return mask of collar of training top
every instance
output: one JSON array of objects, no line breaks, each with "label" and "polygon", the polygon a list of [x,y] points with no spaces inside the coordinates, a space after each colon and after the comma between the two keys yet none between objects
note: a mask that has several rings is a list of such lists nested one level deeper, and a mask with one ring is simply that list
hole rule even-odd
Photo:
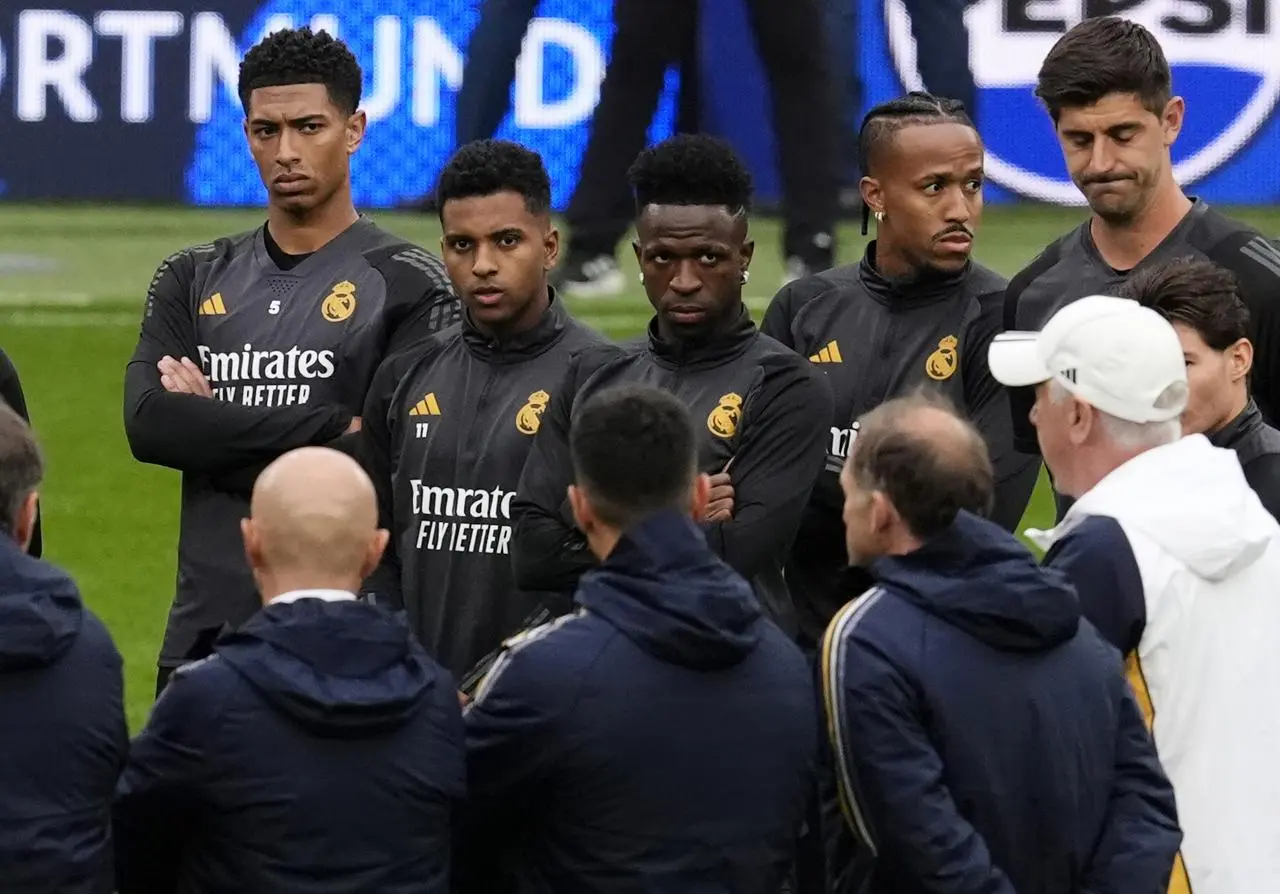
[{"label": "collar of training top", "polygon": [[687,367],[701,365],[717,365],[742,354],[758,333],[747,309],[743,304],[735,318],[704,336],[693,338],[674,338],[666,341],[660,334],[656,315],[650,322],[648,329],[649,350],[657,360],[668,365]]},{"label": "collar of training top", "polygon": [[462,336],[467,349],[477,357],[487,362],[519,362],[541,353],[560,338],[571,319],[561,300],[554,289],[549,288],[549,306],[535,326],[501,341],[490,337],[477,329],[464,308],[462,315]]},{"label": "collar of training top", "polygon": [[912,279],[889,279],[881,275],[876,268],[876,240],[871,240],[859,265],[859,278],[868,292],[882,303],[900,305],[905,303],[916,304],[926,304],[954,296],[974,267],[971,260],[959,272],[945,273],[934,271],[924,271]]},{"label": "collar of training top", "polygon": [[1230,449],[1251,433],[1262,427],[1264,421],[1260,411],[1251,396],[1244,410],[1236,417],[1216,432],[1209,435],[1210,442],[1216,447]]}]

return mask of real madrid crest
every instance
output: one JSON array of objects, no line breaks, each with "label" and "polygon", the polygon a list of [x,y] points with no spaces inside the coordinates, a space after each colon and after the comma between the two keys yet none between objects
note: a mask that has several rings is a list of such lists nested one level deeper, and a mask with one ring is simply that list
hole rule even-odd
[{"label": "real madrid crest", "polygon": [[729,393],[720,397],[716,408],[712,410],[707,419],[707,426],[713,435],[726,439],[732,438],[736,434],[741,417],[742,397],[735,393]]},{"label": "real madrid crest", "polygon": [[335,285],[322,302],[321,311],[323,318],[330,322],[341,322],[347,320],[354,312],[356,307],[355,286],[351,281],[342,281]]},{"label": "real madrid crest", "polygon": [[940,340],[937,349],[929,355],[926,361],[926,372],[929,377],[938,381],[948,380],[954,373],[958,366],[958,355],[957,351],[958,339],[954,336],[948,335]]},{"label": "real madrid crest", "polygon": [[518,431],[526,435],[535,435],[539,429],[541,418],[550,400],[550,396],[547,392],[540,390],[530,394],[527,403],[523,405],[517,413],[515,423]]}]

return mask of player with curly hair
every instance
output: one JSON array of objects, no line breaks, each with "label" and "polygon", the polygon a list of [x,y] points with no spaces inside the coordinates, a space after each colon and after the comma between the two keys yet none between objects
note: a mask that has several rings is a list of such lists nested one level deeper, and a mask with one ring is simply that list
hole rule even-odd
[{"label": "player with curly hair", "polygon": [[550,222],[550,179],[539,154],[512,142],[484,140],[462,146],[445,165],[438,182],[442,256],[463,308],[462,322],[382,364],[364,406],[361,456],[378,492],[380,525],[393,533],[380,565],[363,587],[368,598],[396,610],[404,609],[420,642],[468,688],[468,671],[540,611],[537,595],[518,592],[513,584],[510,554],[512,535],[510,507],[521,472],[558,380],[576,352],[606,339],[572,318],[547,281],[560,249],[559,233]]},{"label": "player with curly hair", "polygon": [[527,590],[572,594],[582,573],[596,565],[566,505],[566,489],[573,476],[569,445],[570,424],[585,399],[620,382],[657,385],[680,397],[699,423],[699,470],[712,476],[711,502],[702,529],[713,549],[752,583],[764,608],[784,629],[794,633],[794,611],[781,571],[815,480],[822,468],[833,399],[826,384],[805,360],[757,329],[741,299],[754,247],[747,224],[752,194],[751,176],[728,144],[706,135],[678,135],[642,152],[628,172],[637,204],[635,253],[645,291],[655,311],[645,338],[624,347],[587,350],[570,368],[554,395],[518,488],[514,558],[517,585]]},{"label": "player with curly hair", "polygon": [[266,224],[253,230],[180,251],[160,264],[148,291],[137,347],[125,373],[124,422],[132,453],[139,461],[178,469],[183,475],[176,593],[159,661],[158,691],[176,667],[195,657],[218,628],[243,622],[262,605],[244,555],[239,528],[257,472],[283,452],[306,445],[334,443],[360,427],[360,410],[372,376],[385,355],[455,321],[458,306],[439,258],[386,232],[356,211],[352,200],[350,160],[362,143],[367,119],[360,109],[361,68],[347,46],[327,34],[303,28],[275,31],[247,52],[240,69],[239,93],[245,112],[244,132],[267,193]]}]

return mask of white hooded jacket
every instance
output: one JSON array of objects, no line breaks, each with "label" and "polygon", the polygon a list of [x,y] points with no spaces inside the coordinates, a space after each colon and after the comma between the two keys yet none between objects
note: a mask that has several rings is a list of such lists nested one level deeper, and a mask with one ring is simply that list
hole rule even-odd
[{"label": "white hooded jacket", "polygon": [[1050,551],[1044,561],[1072,574],[1086,615],[1126,653],[1130,681],[1146,711],[1163,766],[1173,784],[1185,840],[1169,891],[1199,894],[1253,894],[1280,890],[1280,526],[1250,489],[1234,452],[1213,447],[1205,437],[1196,435],[1147,451],[1122,465],[1080,498],[1054,530],[1027,534]]}]

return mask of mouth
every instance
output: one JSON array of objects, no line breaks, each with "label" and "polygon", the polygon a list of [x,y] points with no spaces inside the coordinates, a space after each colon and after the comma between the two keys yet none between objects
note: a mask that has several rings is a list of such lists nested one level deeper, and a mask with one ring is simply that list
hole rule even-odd
[{"label": "mouth", "polygon": [[307,176],[299,173],[284,173],[275,177],[272,182],[274,187],[287,191],[295,191],[300,188],[310,180]]},{"label": "mouth", "polygon": [[668,319],[675,323],[688,325],[699,323],[706,319],[707,315],[706,309],[700,306],[691,304],[676,304],[667,308],[665,312]]},{"label": "mouth", "polygon": [[971,247],[973,240],[972,235],[965,233],[954,232],[944,235],[938,239],[938,244],[951,248],[960,249],[967,249]]},{"label": "mouth", "polygon": [[474,301],[481,307],[493,307],[498,305],[501,301],[505,293],[501,288],[494,286],[487,286],[474,290],[471,294]]}]

